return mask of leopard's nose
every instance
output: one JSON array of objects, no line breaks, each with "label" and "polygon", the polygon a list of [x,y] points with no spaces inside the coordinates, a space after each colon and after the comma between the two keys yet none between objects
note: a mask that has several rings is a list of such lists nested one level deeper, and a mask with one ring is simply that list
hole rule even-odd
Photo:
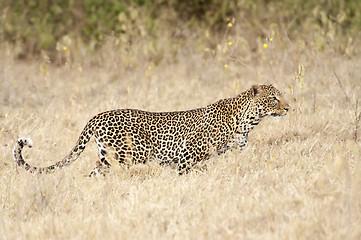
[{"label": "leopard's nose", "polygon": [[291,107],[287,104],[284,108],[284,111],[285,109],[288,113],[288,111],[290,108]]}]

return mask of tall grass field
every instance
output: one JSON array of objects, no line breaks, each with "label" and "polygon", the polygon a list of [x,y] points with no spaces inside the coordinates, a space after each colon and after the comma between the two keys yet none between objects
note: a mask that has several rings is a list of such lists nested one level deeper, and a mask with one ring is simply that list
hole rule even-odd
[{"label": "tall grass field", "polygon": [[[351,51],[354,44],[348,45],[349,50],[339,51],[336,45],[326,43],[322,49],[317,47],[317,41],[304,44],[281,33],[268,38],[259,38],[251,48],[241,39],[224,34],[213,48],[198,48],[197,37],[190,35],[179,47],[170,45],[166,37],[154,43],[140,40],[120,49],[118,40],[110,36],[96,54],[85,53],[71,41],[60,42],[56,53],[59,59],[54,65],[46,51],[40,53],[37,58],[24,60],[17,56],[19,46],[1,43],[0,52],[0,239],[361,239],[361,128],[360,123],[361,101],[361,56]],[[183,110],[203,107],[220,99],[235,96],[249,88],[254,84],[272,84],[282,91],[291,108],[286,116],[279,118],[266,117],[249,135],[249,146],[243,151],[231,150],[205,161],[203,167],[181,176],[172,166],[161,166],[154,162],[143,165],[119,166],[114,160],[109,174],[105,177],[87,177],[98,158],[95,142],[91,141],[79,159],[71,165],[52,174],[34,175],[15,165],[12,151],[18,137],[32,137],[34,148],[24,148],[23,157],[33,166],[47,166],[60,160],[69,153],[88,120],[99,112],[121,108],[133,108],[156,112]],[[204,32],[203,38],[213,38]]]}]

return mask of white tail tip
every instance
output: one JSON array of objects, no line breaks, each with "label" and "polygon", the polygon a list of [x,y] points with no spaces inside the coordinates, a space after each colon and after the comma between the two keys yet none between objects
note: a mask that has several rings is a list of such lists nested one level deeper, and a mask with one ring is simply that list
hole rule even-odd
[{"label": "white tail tip", "polygon": [[18,141],[18,142],[22,142],[21,141],[25,144],[23,145],[27,145],[30,149],[33,145],[33,140],[32,142],[31,138],[21,137],[23,138],[19,138]]}]

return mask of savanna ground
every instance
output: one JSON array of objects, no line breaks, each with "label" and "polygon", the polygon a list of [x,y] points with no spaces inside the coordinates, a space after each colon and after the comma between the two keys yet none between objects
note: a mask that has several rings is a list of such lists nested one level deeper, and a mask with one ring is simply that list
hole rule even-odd
[{"label": "savanna ground", "polygon": [[[88,58],[71,60],[68,54],[72,49],[64,47],[59,54],[64,54],[63,64],[55,65],[49,63],[46,57],[36,60],[18,61],[11,46],[2,43],[0,51],[1,78],[0,83],[0,153],[0,235],[2,239],[300,239],[361,239],[361,152],[359,123],[361,82],[361,59],[359,54],[348,55],[339,53],[334,45],[329,45],[321,51],[310,44],[301,46],[290,40],[288,44],[280,44],[276,37],[248,55],[247,62],[231,61],[230,52],[237,47],[237,42],[220,41],[221,50],[218,56],[208,57],[196,50],[192,42],[197,40],[191,38],[176,54],[167,56],[167,41],[161,42],[162,60],[155,64],[153,59],[144,57],[145,53],[140,51],[146,43],[140,42],[131,46],[127,65],[115,49],[111,38],[100,53]],[[292,109],[286,117],[265,119],[250,133],[249,147],[242,152],[230,151],[220,156],[215,156],[206,162],[206,170],[199,170],[180,176],[170,167],[154,164],[117,167],[116,163],[107,177],[89,178],[85,176],[93,169],[97,156],[95,144],[91,141],[79,159],[69,167],[49,175],[33,175],[14,165],[12,151],[17,137],[28,136],[34,140],[34,148],[24,148],[24,156],[32,165],[43,166],[59,161],[70,151],[87,121],[94,115],[102,111],[120,108],[135,108],[152,111],[164,111],[185,110],[203,106],[222,98],[234,96],[254,84],[271,83],[283,92]]]}]

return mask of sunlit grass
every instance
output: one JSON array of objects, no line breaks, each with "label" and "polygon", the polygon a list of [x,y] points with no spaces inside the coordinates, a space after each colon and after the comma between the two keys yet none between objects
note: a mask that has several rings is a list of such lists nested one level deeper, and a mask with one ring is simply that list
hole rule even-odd
[{"label": "sunlit grass", "polygon": [[[135,67],[124,67],[120,52],[110,50],[102,64],[74,61],[64,66],[52,66],[43,61],[16,62],[9,49],[1,49],[2,80],[0,84],[1,151],[0,166],[0,236],[8,239],[221,239],[359,239],[361,235],[361,156],[360,143],[354,140],[355,123],[353,102],[347,101],[332,74],[328,55],[306,49],[302,53],[293,48],[279,48],[263,60],[258,56],[246,66],[236,61],[222,65],[197,53],[179,52],[176,62],[166,57],[158,64],[134,54]],[[257,83],[272,83],[283,92],[292,109],[286,117],[265,119],[250,135],[249,146],[244,152],[231,151],[206,161],[206,168],[179,177],[173,168],[152,163],[128,167],[118,167],[114,162],[110,174],[105,178],[89,178],[85,177],[94,167],[97,156],[95,144],[91,141],[79,159],[72,165],[51,175],[40,176],[31,174],[14,166],[11,152],[17,137],[28,136],[34,140],[34,148],[24,150],[24,157],[33,165],[45,166],[60,160],[69,152],[87,121],[94,115],[102,111],[119,108],[135,108],[153,111],[185,110],[203,106],[242,91]],[[333,60],[350,99],[360,99],[361,88],[358,75],[361,61],[359,57],[349,58],[336,55]],[[302,65],[302,88],[295,78],[300,71]]]}]

